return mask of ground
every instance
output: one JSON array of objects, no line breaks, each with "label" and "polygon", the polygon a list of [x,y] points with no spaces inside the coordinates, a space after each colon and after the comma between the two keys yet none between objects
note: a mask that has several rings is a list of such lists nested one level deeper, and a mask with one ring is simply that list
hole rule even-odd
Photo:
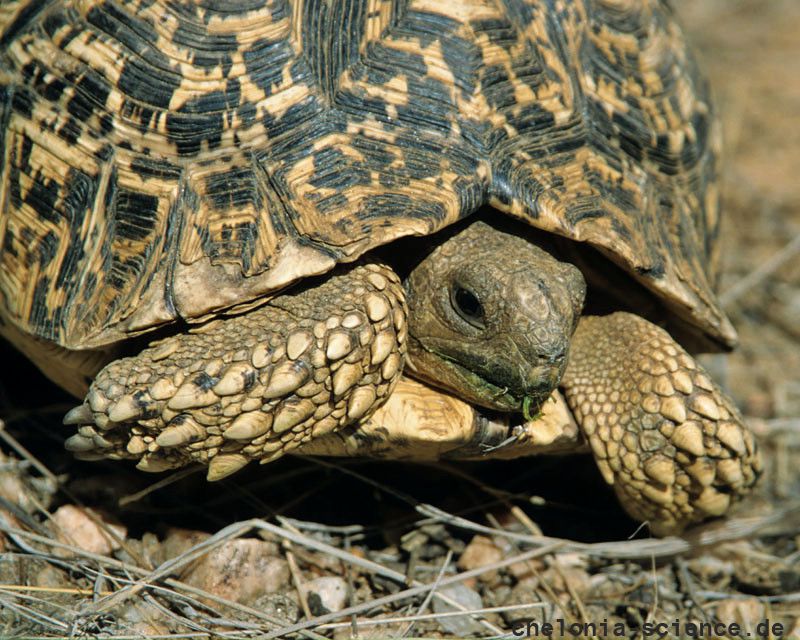
[{"label": "ground", "polygon": [[[60,417],[73,401],[48,384],[20,357],[0,346],[0,416],[6,422],[0,467],[0,565],[0,637],[229,637],[361,637],[386,636],[471,637],[543,631],[552,622],[554,635],[571,637],[580,627],[590,637],[646,637],[647,623],[667,623],[660,637],[688,637],[687,623],[737,623],[753,637],[800,637],[800,519],[796,496],[800,494],[800,184],[794,173],[800,165],[800,4],[794,0],[673,0],[714,88],[725,128],[723,301],[740,335],[741,347],[729,356],[709,356],[705,362],[743,409],[764,447],[769,467],[758,494],[727,520],[702,526],[680,538],[652,541],[626,518],[600,482],[591,462],[579,457],[471,465],[416,466],[393,463],[286,460],[244,473],[209,488],[197,473],[160,484],[120,463],[78,464],[62,453]],[[454,602],[469,609],[490,609],[475,618],[447,616]],[[26,448],[14,450],[12,437]]]}]

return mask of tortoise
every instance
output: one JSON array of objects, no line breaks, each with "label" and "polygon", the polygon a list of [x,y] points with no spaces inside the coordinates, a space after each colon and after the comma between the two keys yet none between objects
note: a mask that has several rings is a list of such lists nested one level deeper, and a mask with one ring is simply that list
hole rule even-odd
[{"label": "tortoise", "polygon": [[[606,480],[614,485],[627,510],[665,534],[725,510],[754,485],[762,466],[754,440],[733,405],[684,348],[733,348],[737,335],[713,294],[720,255],[717,175],[720,133],[705,84],[667,2],[570,0],[555,4],[534,0],[244,0],[234,5],[206,0],[10,0],[0,8],[0,111],[4,152],[0,174],[0,332],[51,378],[85,401],[64,418],[79,430],[66,444],[80,455],[138,459],[139,468],[155,471],[197,461],[209,464],[209,479],[219,479],[254,460],[265,462],[359,428],[392,394],[403,370],[480,408],[536,416],[559,384]],[[382,433],[390,445],[399,425],[387,424]]]}]

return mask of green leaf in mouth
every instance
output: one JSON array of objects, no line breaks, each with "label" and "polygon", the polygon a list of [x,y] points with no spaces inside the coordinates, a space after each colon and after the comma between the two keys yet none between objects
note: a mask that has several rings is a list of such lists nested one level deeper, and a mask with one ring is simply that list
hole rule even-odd
[{"label": "green leaf in mouth", "polygon": [[535,412],[531,414],[531,406],[537,401],[531,396],[525,396],[523,399],[522,408],[523,416],[527,422],[533,421],[541,417],[542,413],[541,405],[537,404],[537,408]]}]

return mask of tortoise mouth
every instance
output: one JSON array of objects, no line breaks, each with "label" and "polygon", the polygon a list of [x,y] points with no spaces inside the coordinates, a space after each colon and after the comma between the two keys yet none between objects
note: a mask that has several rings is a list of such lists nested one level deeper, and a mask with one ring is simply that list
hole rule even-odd
[{"label": "tortoise mouth", "polygon": [[[526,419],[530,419],[539,412],[540,407],[556,387],[558,383],[558,378],[553,385],[545,383],[540,384],[524,393],[515,393],[508,387],[502,387],[487,379],[479,374],[442,354],[437,354],[442,360],[442,364],[453,372],[456,378],[461,380],[462,384],[454,390],[459,396],[486,408],[506,412],[522,412]],[[538,377],[542,380],[552,380],[554,376],[560,378],[560,369],[549,375]]]}]

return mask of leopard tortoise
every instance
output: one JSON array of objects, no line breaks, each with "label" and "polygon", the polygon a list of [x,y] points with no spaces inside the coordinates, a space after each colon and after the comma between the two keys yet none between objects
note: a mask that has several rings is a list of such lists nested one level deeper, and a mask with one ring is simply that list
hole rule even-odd
[{"label": "leopard tortoise", "polygon": [[[480,407],[533,414],[559,383],[604,476],[631,513],[665,534],[725,509],[754,484],[761,466],[754,441],[732,404],[660,323],[686,344],[733,347],[736,335],[712,292],[719,254],[716,176],[719,134],[705,86],[666,2],[593,0],[240,0],[10,0],[0,6],[0,113],[4,150],[0,170],[0,330],[51,378],[86,401],[64,418],[79,429],[67,446],[82,455],[138,459],[141,469],[160,470],[199,460],[216,480],[254,460],[266,462],[362,423],[389,399],[403,369]],[[598,315],[581,317],[585,280]],[[409,248],[403,236],[423,236],[427,249]],[[480,222],[464,220],[482,208]]]}]

